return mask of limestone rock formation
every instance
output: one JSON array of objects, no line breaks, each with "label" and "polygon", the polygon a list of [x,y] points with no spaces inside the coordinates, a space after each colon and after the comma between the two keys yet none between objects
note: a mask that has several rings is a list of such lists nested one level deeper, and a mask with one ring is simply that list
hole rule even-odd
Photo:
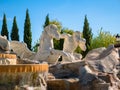
[{"label": "limestone rock formation", "polygon": [[0,34],[0,65],[5,64],[3,65],[10,64],[14,64],[15,65],[17,61],[16,53],[15,55],[10,49],[10,43],[7,39],[6,36],[1,36]]},{"label": "limestone rock formation", "polygon": [[[81,88],[75,90],[120,90],[120,79],[118,78],[119,70],[117,68],[118,65],[120,65],[118,58],[119,58],[119,54],[117,49],[113,47],[115,46],[113,45],[111,45],[107,48],[101,48],[95,49],[89,52],[86,57],[82,61],[78,61],[69,63],[58,64],[56,65],[50,66],[50,73],[52,73],[55,77],[54,82],[57,82],[52,84],[55,85],[55,88],[53,85],[53,89],[59,87],[57,84],[59,81],[58,79],[63,79],[78,78],[79,80],[79,86],[77,86]],[[67,84],[63,82],[62,83],[64,87],[65,85]],[[67,90],[66,87],[63,89],[61,90]],[[48,86],[51,85],[52,83],[51,81],[51,84],[48,84]]]},{"label": "limestone rock formation", "polygon": [[82,34],[78,31],[77,31],[73,33],[73,35],[66,34],[64,33],[59,36],[63,39],[64,39],[63,50],[65,53],[66,51],[67,56],[63,56],[63,60],[61,61],[65,62],[69,62],[67,61],[71,62],[75,60],[81,60],[82,57],[81,54],[78,54],[74,53],[75,49],[79,46],[81,49],[81,50],[85,51],[86,49],[86,44],[85,46],[86,41],[83,37],[82,39]]},{"label": "limestone rock formation", "polygon": [[53,65],[49,67],[49,72],[53,74],[56,78],[68,78],[79,77],[79,68],[80,66],[84,66],[86,63],[83,61],[75,61],[77,62],[72,62],[60,64]]},{"label": "limestone rock formation", "polygon": [[[84,52],[86,49],[86,44],[85,46],[86,41],[85,39],[81,37],[81,33],[77,31],[72,34],[74,35],[64,34],[60,34],[58,31],[58,29],[56,25],[51,24],[45,27],[43,32],[42,33],[40,40],[40,44],[39,49],[34,59],[39,61],[42,62],[40,61],[45,61],[49,63],[50,64],[57,64],[60,57],[62,56],[63,60],[62,58],[62,62],[72,62],[76,60],[81,60],[82,56],[83,55],[74,53],[74,50],[78,47],[76,46],[80,46],[80,47]],[[54,38],[58,40],[61,39],[61,38],[65,40],[64,42],[63,49],[64,50],[58,50],[54,49],[53,41],[53,37]]]},{"label": "limestone rock formation", "polygon": [[[114,46],[112,45],[107,48],[108,49],[102,48],[96,49],[89,52],[84,60],[87,62],[87,65],[83,66],[85,67],[80,67],[79,70],[79,74],[80,82],[83,86],[85,85],[94,87],[95,90],[119,90],[119,85],[120,81],[118,77],[117,76],[118,71],[116,67],[118,64],[119,66],[119,62],[118,58],[119,58],[118,54],[118,50],[114,48]],[[93,84],[94,81],[96,81],[98,82]],[[90,90],[92,89],[87,89]],[[102,89],[99,89],[100,88]]]},{"label": "limestone rock formation", "polygon": [[6,37],[7,36],[1,36],[0,34],[0,52],[5,51],[9,51],[10,50],[10,46],[9,42]]},{"label": "limestone rock formation", "polygon": [[15,52],[16,54],[19,58],[23,59],[27,58],[28,59],[33,60],[34,56],[35,58],[35,53],[29,50],[26,45],[25,43],[16,41],[11,41],[10,44],[10,49],[13,50],[14,54]]},{"label": "limestone rock formation", "polygon": [[79,83],[79,79],[77,78],[71,78],[69,79],[63,79],[49,80],[47,81],[47,85],[48,85],[47,89],[50,90],[81,90],[81,87]]},{"label": "limestone rock formation", "polygon": [[60,38],[60,32],[59,34],[58,29],[56,25],[51,24],[47,26],[46,26],[43,32],[42,33],[40,40],[40,44],[39,49],[37,53],[38,54],[36,54],[34,59],[40,61],[40,62],[45,61],[46,61],[50,64],[56,64],[57,63],[60,56],[62,55],[63,56],[67,56],[65,52],[59,50],[55,50],[54,47],[53,42],[53,38],[57,39],[58,41]]}]

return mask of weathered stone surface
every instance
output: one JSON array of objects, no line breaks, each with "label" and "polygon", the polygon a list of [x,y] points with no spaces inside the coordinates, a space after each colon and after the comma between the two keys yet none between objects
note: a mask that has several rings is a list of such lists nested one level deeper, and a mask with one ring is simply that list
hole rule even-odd
[{"label": "weathered stone surface", "polygon": [[54,80],[55,78],[55,77],[52,73],[48,72],[48,74],[47,79],[50,80]]},{"label": "weathered stone surface", "polygon": [[[109,46],[107,49],[103,48],[96,49],[89,52],[85,58],[84,60],[86,61],[87,65],[86,65],[83,67],[79,67],[79,75],[80,83],[83,85],[81,86],[88,85],[92,86],[93,89],[86,89],[89,90],[119,90],[119,85],[120,81],[118,77],[117,76],[118,70],[116,68],[117,65],[119,65],[119,59],[118,61],[119,55],[118,57],[118,52],[113,46]],[[94,81],[97,81],[95,84]]]},{"label": "weathered stone surface", "polygon": [[2,64],[6,65],[7,64],[11,64],[15,65],[17,62],[17,58],[15,54],[7,54],[3,53],[3,55],[1,52],[0,57],[0,66]]},{"label": "weathered stone surface", "polygon": [[35,55],[36,54],[28,49],[26,44],[22,42],[15,41],[11,41],[10,44],[10,48],[14,51],[12,52],[16,53],[17,56],[22,59],[26,58],[32,60],[34,57]]},{"label": "weathered stone surface", "polygon": [[73,78],[75,79],[72,78],[70,79],[62,79],[48,80],[47,83],[48,87],[46,88],[49,90],[82,90],[79,88],[81,88],[79,83],[79,79],[77,78]]},{"label": "weathered stone surface", "polygon": [[3,65],[13,64],[11,65],[16,65],[17,61],[16,59],[10,59],[6,58],[4,59],[0,59],[0,65],[5,64]]},{"label": "weathered stone surface", "polygon": [[81,50],[85,51],[86,49],[86,44],[85,46],[86,41],[83,37],[82,39],[82,34],[78,31],[77,31],[72,34],[74,35],[66,34],[64,33],[59,36],[63,39],[64,39],[63,50],[67,55],[68,56],[63,56],[63,62],[67,62],[65,61],[69,62],[73,61],[77,59],[78,61],[78,58],[81,59],[81,55],[77,54],[74,54],[75,49],[79,46],[81,49]]},{"label": "weathered stone surface", "polygon": [[79,67],[79,75],[80,83],[83,85],[89,85],[87,84],[94,80],[98,78],[97,77],[93,71],[87,66],[89,65],[87,65]]},{"label": "weathered stone surface", "polygon": [[[40,44],[39,49],[36,55],[35,56],[34,60],[42,61],[46,61],[50,64],[54,64],[58,63],[58,61],[61,55],[62,57],[62,62],[71,62],[77,60],[75,59],[80,60],[81,60],[82,57],[81,54],[78,54],[74,53],[74,50],[78,47],[76,46],[80,46],[81,49],[85,51],[86,49],[86,44],[85,46],[86,41],[83,37],[82,39],[81,33],[78,31],[74,32],[73,35],[65,34],[60,34],[58,31],[58,29],[56,25],[50,24],[52,25],[49,25],[45,27],[43,32],[42,33],[40,40]],[[54,38],[58,40],[62,38],[62,39],[64,38],[65,42],[64,40],[63,50],[58,50],[54,49],[53,41],[53,37]]]},{"label": "weathered stone surface", "polygon": [[9,42],[6,37],[7,36],[1,36],[0,34],[0,52],[9,51],[10,50],[10,46]]},{"label": "weathered stone surface", "polygon": [[[114,71],[115,68],[116,70],[116,66],[119,65],[119,60],[118,59],[119,57],[118,52],[113,46],[109,46],[108,48],[103,50],[103,49],[102,47],[100,51],[100,49],[93,50],[87,54],[87,56],[84,60],[88,63],[89,67],[96,71],[104,72],[109,73],[113,73]],[[101,52],[99,53],[96,52]]]},{"label": "weathered stone surface", "polygon": [[[69,63],[62,63],[55,65],[50,66],[50,73],[52,73],[55,77],[54,79],[51,84],[49,83],[50,87],[51,86],[53,87],[48,89],[51,90],[56,90],[60,88],[60,90],[71,90],[67,88],[70,86],[69,85],[68,83],[66,84],[65,78],[69,79],[70,78],[79,78],[79,82],[75,85],[78,85],[76,90],[120,90],[120,81],[117,75],[119,75],[118,72],[117,68],[116,68],[119,64],[119,59],[118,61],[119,56],[118,54],[118,50],[113,47],[114,46],[110,46],[106,49],[107,48],[100,48],[90,51],[87,56],[86,56],[84,60],[80,61],[73,62]],[[60,78],[60,82],[58,79],[56,80],[55,78]],[[77,88],[80,87],[79,89]],[[59,84],[60,83],[62,84]]]},{"label": "weathered stone surface", "polygon": [[40,64],[40,62],[35,60],[25,59],[20,59],[18,58],[17,60],[17,64]]},{"label": "weathered stone surface", "polygon": [[79,76],[79,68],[80,66],[84,66],[86,64],[85,61],[80,61],[82,60],[74,62],[69,63],[71,62],[67,63],[59,64],[50,66],[49,68],[49,72],[53,74],[56,78],[64,78],[77,77]]},{"label": "weathered stone surface", "polygon": [[[95,85],[94,83],[93,90],[112,90],[110,88],[110,84],[108,83],[96,83]],[[116,90],[116,89],[115,88],[115,90]]]},{"label": "weathered stone surface", "polygon": [[[25,89],[30,90],[46,90],[47,85],[45,79],[46,81],[46,77],[47,73],[46,75],[47,72],[42,73],[36,72],[25,72],[13,73],[9,73],[5,72],[7,73],[1,73],[0,76],[0,90],[27,90]],[[7,87],[4,86],[9,86]]]},{"label": "weathered stone surface", "polygon": [[[35,60],[38,60],[43,61],[47,60],[50,54],[51,54],[51,50],[54,49],[53,42],[53,38],[56,38],[58,41],[60,39],[59,34],[61,34],[57,31],[58,29],[56,25],[50,24],[52,25],[49,25],[45,27],[43,32],[42,33],[40,40],[40,44],[39,49],[36,56],[35,55]],[[57,61],[57,58],[56,59]]]},{"label": "weathered stone surface", "polygon": [[27,90],[25,89],[30,90],[46,90],[47,85],[46,83],[48,71],[48,64],[18,64],[16,65],[0,65],[0,90]]}]

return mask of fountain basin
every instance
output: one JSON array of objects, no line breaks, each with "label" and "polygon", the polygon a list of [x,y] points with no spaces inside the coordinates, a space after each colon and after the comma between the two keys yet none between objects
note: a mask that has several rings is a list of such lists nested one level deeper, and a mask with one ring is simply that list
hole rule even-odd
[{"label": "fountain basin", "polygon": [[[40,90],[46,90],[46,82],[48,70],[48,64],[18,64],[14,65],[0,65],[0,90],[23,90],[22,88],[25,86],[28,86],[25,88],[30,87],[37,87],[42,89]],[[16,88],[17,86],[17,89]]]},{"label": "fountain basin", "polygon": [[0,57],[0,58],[4,58],[15,59],[17,58],[15,54],[2,54],[1,52]]},{"label": "fountain basin", "polygon": [[0,53],[0,66],[2,64],[6,65],[4,64],[12,64],[12,65],[17,63],[17,58],[16,54],[10,54],[4,53]]},{"label": "fountain basin", "polygon": [[15,65],[0,65],[0,73],[4,72],[5,73],[12,73],[25,72],[47,72],[48,70],[48,64],[19,64]]}]

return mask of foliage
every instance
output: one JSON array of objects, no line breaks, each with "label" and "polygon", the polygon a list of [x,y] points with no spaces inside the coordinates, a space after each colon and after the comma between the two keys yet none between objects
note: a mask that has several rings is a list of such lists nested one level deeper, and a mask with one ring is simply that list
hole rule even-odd
[{"label": "foliage", "polygon": [[116,38],[116,44],[119,44],[120,42],[120,34],[117,33],[115,36]]},{"label": "foliage", "polygon": [[82,53],[83,57],[85,57],[85,56],[88,52],[90,49],[91,42],[92,38],[92,31],[90,27],[89,26],[88,20],[86,14],[85,16],[83,30],[83,38],[87,39],[86,40],[86,51]]},{"label": "foliage", "polygon": [[[63,50],[64,39],[56,40],[54,38],[54,48],[59,50]],[[71,30],[67,28],[65,29],[66,28],[62,29],[60,33],[62,34],[63,33],[71,34],[72,35],[73,34],[73,30]]]},{"label": "foliage", "polygon": [[50,24],[49,15],[50,14],[47,14],[44,25],[43,26],[44,28]]},{"label": "foliage", "polygon": [[61,33],[66,33],[72,35],[74,31],[70,29],[66,28],[63,28],[61,31]]},{"label": "foliage", "polygon": [[37,40],[34,45],[32,49],[32,51],[37,52],[38,50],[39,45],[40,41],[38,40]]},{"label": "foliage", "polygon": [[52,22],[51,20],[49,24],[53,24],[57,26],[59,32],[61,32],[62,26],[62,25],[59,21],[55,20],[52,20]]},{"label": "foliage", "polygon": [[32,37],[31,26],[30,19],[28,11],[28,8],[26,11],[26,16],[24,26],[24,41],[27,45],[27,47],[31,50]]},{"label": "foliage", "polygon": [[75,50],[76,53],[80,53],[81,55],[82,51],[81,48],[78,46]]},{"label": "foliage", "polygon": [[60,39],[60,40],[53,39],[54,45],[54,49],[61,50],[63,50],[63,47],[64,39]]},{"label": "foliage", "polygon": [[1,35],[4,36],[5,35],[9,41],[9,33],[7,28],[7,24],[6,15],[4,14],[3,18],[3,22],[2,26]]},{"label": "foliage", "polygon": [[16,16],[15,16],[13,20],[13,23],[11,35],[11,40],[14,40],[19,41],[19,40],[18,27],[17,28]]},{"label": "foliage", "polygon": [[96,37],[92,39],[90,49],[92,49],[102,47],[107,47],[111,44],[115,44],[116,42],[116,38],[114,36],[109,33],[111,32],[107,32],[100,30],[98,34],[98,36],[96,36]]}]

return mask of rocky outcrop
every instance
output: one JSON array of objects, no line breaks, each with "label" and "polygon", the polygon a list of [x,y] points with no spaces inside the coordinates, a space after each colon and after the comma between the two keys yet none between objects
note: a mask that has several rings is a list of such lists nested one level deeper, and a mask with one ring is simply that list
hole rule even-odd
[{"label": "rocky outcrop", "polygon": [[[118,59],[119,57],[117,48],[116,50],[113,45],[112,45],[107,48],[108,49],[102,48],[96,49],[89,52],[84,60],[87,62],[87,65],[83,66],[85,67],[80,67],[79,72],[80,83],[84,86],[85,85],[90,85],[95,88],[97,88],[94,90],[110,90],[112,89],[119,90],[119,85],[120,81],[118,77],[117,76],[118,71],[116,67],[117,67],[118,64],[119,66],[119,61]],[[96,83],[93,82],[96,81]]]},{"label": "rocky outcrop", "polygon": [[35,53],[31,51],[28,49],[26,44],[22,42],[15,41],[11,41],[10,43],[10,47],[13,52],[17,54],[16,55],[20,58],[23,59],[27,58],[28,59],[33,60],[34,56],[35,58]]},{"label": "rocky outcrop", "polygon": [[[51,73],[58,79],[54,79],[53,81],[49,81],[48,84],[49,85],[54,87],[52,88],[54,89],[47,89],[50,90],[55,90],[54,88],[56,88],[56,90],[59,90],[60,87],[62,90],[71,90],[67,88],[69,87],[68,81],[66,85],[66,79],[74,78],[78,78],[79,82],[77,82],[76,86],[73,88],[78,87],[80,88],[78,89],[78,88],[74,90],[119,90],[120,90],[120,81],[118,77],[119,75],[119,71],[117,67],[120,64],[118,59],[119,57],[118,50],[112,45],[107,48],[101,48],[95,49],[89,52],[86,57],[82,61],[78,61],[69,63],[65,63],[56,65],[50,66],[50,73]],[[62,86],[65,88],[61,88],[61,86]],[[57,84],[57,83],[61,83],[61,84]],[[59,77],[60,80],[58,80]],[[63,81],[61,80],[62,78],[63,80]],[[62,85],[60,86],[58,85]]]},{"label": "rocky outcrop", "polygon": [[85,61],[75,61],[77,62],[65,63],[61,64],[53,65],[49,67],[49,72],[53,74],[56,78],[67,78],[78,77],[79,75],[79,68],[80,66],[84,66],[86,64]]},{"label": "rocky outcrop", "polygon": [[48,87],[46,88],[49,90],[81,90],[81,85],[80,87],[79,79],[77,78],[72,78],[68,79],[62,79],[48,80],[47,83]]},{"label": "rocky outcrop", "polygon": [[22,59],[18,58],[17,60],[17,64],[39,64],[41,62],[34,60],[26,59]]},{"label": "rocky outcrop", "polygon": [[9,41],[8,41],[6,36],[1,36],[0,34],[0,52],[2,52],[10,50],[10,45]]}]

